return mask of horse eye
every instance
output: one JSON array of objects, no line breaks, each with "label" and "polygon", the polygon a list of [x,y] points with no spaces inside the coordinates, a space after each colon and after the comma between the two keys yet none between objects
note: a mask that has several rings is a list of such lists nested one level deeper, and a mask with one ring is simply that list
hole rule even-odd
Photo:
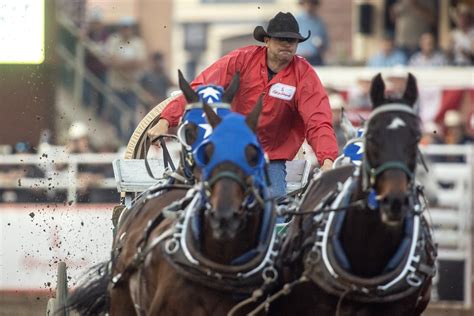
[{"label": "horse eye", "polygon": [[204,151],[203,163],[207,165],[210,161],[212,157],[214,150],[214,145],[211,143],[210,143],[206,145],[205,144]]},{"label": "horse eye", "polygon": [[190,145],[194,144],[194,143],[197,139],[198,132],[198,128],[196,124],[192,123],[188,123],[185,127],[184,135],[186,144]]},{"label": "horse eye", "polygon": [[247,145],[245,149],[245,153],[248,164],[252,167],[253,167],[257,166],[260,157],[259,156],[259,152],[257,148],[253,145]]}]

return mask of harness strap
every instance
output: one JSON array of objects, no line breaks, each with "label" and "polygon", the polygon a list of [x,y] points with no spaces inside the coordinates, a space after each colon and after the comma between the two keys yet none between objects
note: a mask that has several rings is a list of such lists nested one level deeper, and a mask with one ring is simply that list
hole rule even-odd
[{"label": "harness strap", "polygon": [[376,168],[371,168],[367,160],[366,161],[367,171],[369,174],[370,178],[370,182],[372,185],[376,183],[375,182],[376,177],[385,171],[391,169],[400,169],[411,179],[415,178],[413,173],[403,162],[397,161],[389,161],[384,163],[380,166]]},{"label": "harness strap", "polygon": [[221,179],[226,178],[230,179],[236,182],[241,186],[244,191],[246,191],[248,186],[246,182],[234,172],[230,171],[223,171],[212,177],[208,182],[209,187],[212,187],[217,181]]},{"label": "harness strap", "polygon": [[[170,154],[167,148],[166,144],[164,140],[165,137],[172,138],[176,139],[176,136],[167,134],[162,134],[164,135],[160,135],[157,137],[152,139],[146,138],[144,143],[143,150],[144,150],[143,157],[145,161],[145,165],[147,172],[151,178],[157,180],[160,178],[156,178],[153,174],[149,165],[148,158],[147,160],[147,155],[148,149],[152,143],[158,140],[162,149],[163,154],[163,158],[165,170],[169,170],[168,167],[169,166],[173,172],[177,169],[176,168],[173,162]],[[149,142],[150,140],[150,144],[148,144]]]}]

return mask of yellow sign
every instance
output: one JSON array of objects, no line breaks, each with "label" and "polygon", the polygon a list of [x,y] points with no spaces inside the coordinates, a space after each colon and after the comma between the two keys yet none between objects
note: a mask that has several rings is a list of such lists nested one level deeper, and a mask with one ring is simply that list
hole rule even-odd
[{"label": "yellow sign", "polygon": [[41,64],[44,60],[45,0],[0,0],[0,63],[5,64]]}]

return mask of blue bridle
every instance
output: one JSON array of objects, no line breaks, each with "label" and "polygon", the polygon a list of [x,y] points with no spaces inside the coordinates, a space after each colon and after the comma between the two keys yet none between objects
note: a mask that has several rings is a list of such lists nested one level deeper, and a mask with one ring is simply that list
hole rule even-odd
[{"label": "blue bridle", "polygon": [[[194,151],[194,157],[196,164],[202,169],[202,179],[209,182],[211,173],[216,166],[224,162],[229,162],[234,164],[240,168],[246,177],[252,177],[254,183],[258,183],[259,186],[263,186],[265,182],[264,180],[265,156],[262,148],[254,132],[248,127],[244,116],[236,113],[231,113],[224,117],[222,121],[213,131],[210,137],[204,140]],[[246,149],[249,145],[254,147],[258,154],[256,166],[251,166],[248,162],[245,154]],[[208,144],[213,144],[214,148],[213,153],[208,162],[205,162],[205,149]]]},{"label": "blue bridle", "polygon": [[[209,136],[212,130],[206,119],[202,105],[204,101],[211,106],[219,117],[223,117],[230,113],[231,113],[230,105],[226,103],[222,103],[222,97],[224,91],[222,87],[214,85],[204,85],[199,87],[196,91],[199,97],[199,101],[188,105],[187,106],[183,115],[182,122],[177,134],[180,141],[188,152],[193,152],[203,140]],[[192,123],[198,127],[198,132],[196,141],[192,144],[187,144],[184,133],[186,125]]]}]

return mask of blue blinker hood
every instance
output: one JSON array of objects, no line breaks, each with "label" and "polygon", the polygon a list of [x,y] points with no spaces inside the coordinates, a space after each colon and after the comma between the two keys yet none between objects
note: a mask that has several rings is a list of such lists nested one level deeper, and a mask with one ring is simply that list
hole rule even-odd
[{"label": "blue blinker hood", "polygon": [[[202,170],[202,174],[204,181],[208,180],[213,169],[219,164],[225,162],[230,162],[240,167],[246,176],[253,176],[255,181],[261,184],[265,183],[264,180],[264,174],[265,158],[263,150],[258,140],[256,135],[248,126],[243,115],[235,113],[231,113],[226,116],[213,131],[210,137],[206,139],[198,146],[194,152],[194,158],[197,164]],[[258,161],[255,167],[250,166],[245,155],[245,148],[249,145],[254,146],[258,153]],[[205,164],[205,146],[210,143],[214,144],[214,150],[209,162]]]},{"label": "blue blinker hood", "polygon": [[[228,114],[231,113],[230,106],[222,106],[222,98],[224,91],[222,87],[214,85],[205,85],[198,87],[196,92],[199,96],[199,106],[191,106],[186,109],[182,119],[182,124],[178,132],[178,136],[183,144],[185,144],[191,148],[187,150],[194,151],[202,142],[202,141],[208,137],[212,131],[212,127],[208,123],[204,111],[202,107],[202,103],[205,102],[213,108],[219,117],[223,117]],[[185,142],[184,127],[190,123],[194,123],[198,128],[198,133],[196,141],[192,144],[188,144]]]}]

